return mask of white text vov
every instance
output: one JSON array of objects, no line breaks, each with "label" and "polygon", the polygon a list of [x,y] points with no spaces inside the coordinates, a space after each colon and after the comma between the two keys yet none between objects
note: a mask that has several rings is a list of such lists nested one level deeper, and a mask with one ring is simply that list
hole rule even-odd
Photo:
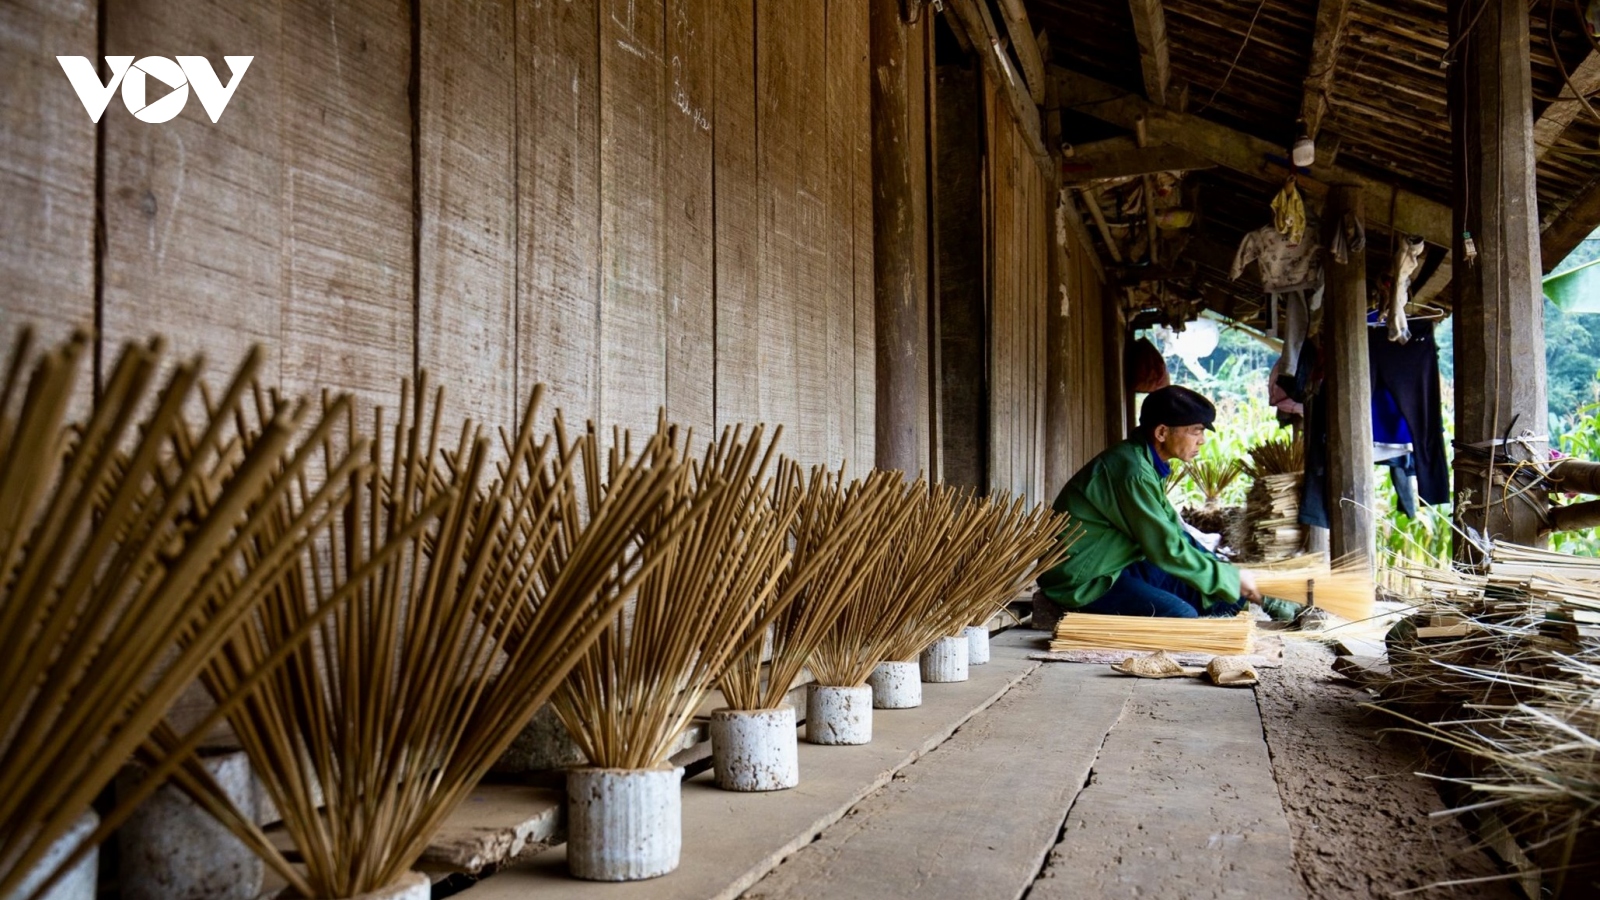
[{"label": "white text vov", "polygon": [[[150,56],[136,59],[132,56],[109,56],[105,58],[110,72],[110,81],[102,82],[93,62],[84,56],[56,56],[92,121],[98,123],[119,85],[128,111],[141,121],[153,124],[166,122],[176,117],[186,105],[191,87],[213,123],[217,123],[254,56],[224,56],[231,71],[231,80],[224,86],[208,60],[202,56],[178,56],[175,61],[166,57]],[[171,91],[154,102],[146,103],[147,80],[152,78],[167,86]]]}]

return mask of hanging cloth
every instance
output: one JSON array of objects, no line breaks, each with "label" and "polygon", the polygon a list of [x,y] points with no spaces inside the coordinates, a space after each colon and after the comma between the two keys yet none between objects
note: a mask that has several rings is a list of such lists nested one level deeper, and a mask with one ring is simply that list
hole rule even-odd
[{"label": "hanging cloth", "polygon": [[1290,244],[1299,244],[1303,239],[1306,227],[1306,212],[1303,201],[1296,187],[1295,179],[1291,176],[1271,202],[1271,207],[1274,214],[1274,226],[1277,232],[1287,237]]},{"label": "hanging cloth", "polygon": [[1405,236],[1395,255],[1393,281],[1388,318],[1388,341],[1405,344],[1411,337],[1405,310],[1410,300],[1409,289],[1411,278],[1420,266],[1425,244],[1421,237]]}]

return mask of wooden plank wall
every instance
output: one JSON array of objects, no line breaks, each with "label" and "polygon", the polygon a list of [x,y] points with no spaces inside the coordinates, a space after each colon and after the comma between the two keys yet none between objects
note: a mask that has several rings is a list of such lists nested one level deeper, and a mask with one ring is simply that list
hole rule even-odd
[{"label": "wooden plank wall", "polygon": [[[875,429],[868,5],[855,0],[792,4],[763,0],[274,0],[239,5],[211,0],[149,0],[112,4],[20,0],[0,6],[0,94],[0,341],[35,321],[53,338],[73,327],[99,327],[101,361],[123,340],[161,332],[182,352],[204,352],[220,371],[256,342],[269,349],[268,381],[288,391],[351,390],[366,404],[393,403],[400,380],[426,368],[450,395],[446,416],[508,426],[536,381],[572,420],[651,429],[659,406],[705,439],[723,425],[760,419],[784,426],[783,450],[808,463],[871,462]],[[232,75],[222,55],[255,56],[217,124],[192,96],[180,117],[161,125],[136,121],[115,97],[98,126],[90,120],[54,56],[206,56],[225,83]]]},{"label": "wooden plank wall", "polygon": [[[1107,334],[1118,325],[1107,313],[1104,288],[1090,258],[1093,249],[1079,243],[1069,230],[1055,228],[1057,196],[1019,135],[1005,105],[992,84],[986,83],[988,217],[988,488],[1024,496],[1033,502],[1050,502],[1061,487],[1058,469],[1069,475],[1113,441],[1107,407],[1109,369],[1106,350],[1121,339]],[[974,442],[946,418],[946,445]],[[1049,377],[1057,377],[1065,402],[1047,405]],[[1047,480],[1048,447],[1058,455]],[[1054,348],[1049,340],[1052,334],[1060,336]],[[973,425],[958,426],[971,433]]]},{"label": "wooden plank wall", "polygon": [[1045,180],[993,85],[985,84],[991,221],[990,335],[989,486],[1036,502],[1049,499],[1043,482],[1044,398],[1046,388],[1045,349],[1049,238]]}]

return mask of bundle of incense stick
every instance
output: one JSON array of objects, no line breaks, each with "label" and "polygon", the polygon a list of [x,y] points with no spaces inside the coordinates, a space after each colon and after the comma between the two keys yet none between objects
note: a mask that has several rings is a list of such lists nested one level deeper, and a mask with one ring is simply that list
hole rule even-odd
[{"label": "bundle of incense stick", "polygon": [[905,487],[901,473],[878,471],[869,476],[869,481],[887,479],[894,485],[893,494],[885,503],[885,528],[871,539],[888,545],[888,549],[869,570],[857,593],[820,641],[809,663],[819,684],[842,687],[862,686],[878,664],[889,659],[919,589],[902,589],[896,581],[897,574],[918,575],[892,557],[899,553],[909,553],[920,559],[928,559],[927,543],[938,544],[944,537],[944,529],[936,522],[919,520],[918,513],[928,509],[929,490],[925,479]]},{"label": "bundle of incense stick", "polygon": [[1069,515],[1042,505],[1026,510],[1023,499],[1018,497],[1007,506],[1001,497],[985,501],[989,508],[985,527],[980,531],[979,540],[968,552],[968,563],[955,569],[948,592],[967,607],[966,625],[983,626],[1014,597],[1043,573],[1070,557],[1071,550],[1082,534],[1082,527],[1073,523]]},{"label": "bundle of incense stick", "polygon": [[1370,563],[1364,555],[1346,556],[1330,564],[1318,556],[1303,557],[1294,565],[1283,564],[1257,569],[1257,588],[1265,595],[1302,605],[1312,604],[1349,621],[1360,621],[1373,617],[1376,594],[1376,585]]},{"label": "bundle of incense stick", "polygon": [[[756,644],[795,594],[779,594],[780,574],[789,565],[788,535],[800,498],[791,494],[775,496],[766,475],[773,455],[772,445],[763,446],[763,429],[757,426],[745,443],[740,432],[728,430],[697,465],[684,469],[672,484],[672,506],[647,526],[678,534],[680,540],[647,549],[646,560],[655,565],[594,647],[572,671],[553,698],[555,710],[593,766],[640,770],[665,763],[673,745],[730,661]],[[677,451],[678,432],[663,421],[654,451],[665,461]],[[585,473],[591,484],[599,482],[601,473]]]},{"label": "bundle of incense stick", "polygon": [[[875,537],[894,528],[889,503],[900,495],[899,478],[877,476],[845,484],[844,473],[814,466],[807,481],[797,463],[781,460],[772,498],[773,507],[782,510],[794,509],[789,530],[794,556],[779,570],[776,603],[781,610],[771,627],[767,644],[754,630],[764,616],[754,619],[745,640],[747,649],[732,659],[719,684],[731,709],[773,709],[781,705],[811,656],[890,546]],[[764,650],[771,647],[766,680],[762,679]]]},{"label": "bundle of incense stick", "polygon": [[875,663],[912,660],[935,640],[960,633],[970,613],[970,594],[949,591],[954,576],[982,577],[982,561],[976,551],[990,508],[985,501],[975,500],[967,490],[936,483],[917,496],[911,519],[913,526],[899,530],[889,541],[890,546],[861,589],[863,603],[883,608],[899,604],[898,626],[883,646]]},{"label": "bundle of incense stick", "polygon": [[[279,522],[274,513],[325,439],[335,414],[298,439],[307,416],[303,405],[258,405],[256,425],[246,434],[250,393],[261,355],[253,350],[217,399],[204,392],[198,360],[178,362],[158,388],[161,341],[123,347],[87,417],[69,422],[76,379],[91,349],[83,333],[43,353],[28,374],[32,335],[25,330],[12,350],[0,396],[0,629],[9,648],[0,660],[0,801],[0,896],[9,897],[108,784],[242,617],[256,609],[343,486],[304,500],[301,518]],[[57,876],[117,827],[168,773],[153,771],[56,870]],[[215,719],[184,737],[166,730],[175,749],[193,748]],[[325,463],[343,479],[355,469],[348,457],[330,454]]]},{"label": "bundle of incense stick", "polygon": [[[651,443],[642,461],[613,456],[603,492],[593,435],[535,439],[533,423],[543,389],[533,391],[499,476],[482,489],[489,443],[468,421],[450,453],[441,449],[442,390],[429,409],[425,374],[413,398],[406,384],[390,442],[385,442],[383,411],[376,411],[369,467],[353,479],[323,472],[322,483],[349,482],[350,493],[281,583],[270,603],[231,636],[226,649],[202,674],[202,681],[223,708],[276,808],[300,861],[295,866],[191,766],[180,780],[304,897],[351,897],[391,887],[415,864],[444,818],[458,805],[607,625],[626,590],[653,570],[650,555],[677,538],[670,529],[680,514],[672,489],[683,468],[660,439]],[[257,685],[249,673],[283,654],[286,641],[303,632],[312,635]],[[299,517],[298,503],[277,508],[278,522]],[[171,754],[158,735],[149,755]],[[587,494],[576,479],[580,464],[588,470]],[[358,432],[352,413],[345,433]]]},{"label": "bundle of incense stick", "polygon": [[1199,618],[1189,619],[1090,614],[1071,612],[1061,616],[1049,646],[1052,651],[1114,649],[1210,653],[1220,655],[1241,655],[1253,652],[1254,623],[1248,612],[1225,618]]}]

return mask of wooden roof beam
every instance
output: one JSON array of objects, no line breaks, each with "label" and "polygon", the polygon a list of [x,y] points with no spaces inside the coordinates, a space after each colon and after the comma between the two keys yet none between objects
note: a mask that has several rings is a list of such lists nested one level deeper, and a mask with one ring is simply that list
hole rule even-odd
[{"label": "wooden roof beam", "polygon": [[1329,107],[1329,96],[1334,82],[1339,48],[1343,38],[1352,0],[1319,0],[1308,73],[1304,83],[1300,118],[1304,121],[1308,136],[1315,138]]},{"label": "wooden roof beam", "polygon": [[[1150,102],[1088,76],[1058,67],[1052,67],[1064,109],[1072,109],[1132,131],[1142,115],[1151,141],[1180,147],[1228,168],[1272,184],[1282,179],[1267,168],[1266,157],[1286,154],[1283,146],[1249,135],[1195,115],[1160,109]],[[1416,235],[1439,246],[1452,247],[1452,212],[1449,206],[1355,172],[1320,163],[1312,168],[1309,177],[1327,184],[1358,185],[1364,194],[1368,222]]]},{"label": "wooden roof beam", "polygon": [[1170,54],[1162,0],[1128,0],[1139,50],[1141,67],[1147,99],[1158,107],[1166,108],[1167,104],[1167,94],[1170,81]]},{"label": "wooden roof beam", "polygon": [[1036,105],[1044,104],[1046,72],[1043,55],[1036,39],[1022,0],[1000,0],[999,5],[1011,42],[1011,46],[1016,55],[1026,82],[1030,97]]},{"label": "wooden roof beam", "polygon": [[956,16],[952,24],[965,29],[969,38],[977,48],[986,75],[998,85],[1001,96],[1005,97],[1022,136],[1040,166],[1048,172],[1053,172],[1054,165],[1042,139],[1041,120],[1038,107],[1032,101],[1001,43],[997,28],[989,12],[986,0],[947,0],[947,7],[954,10]]},{"label": "wooden roof beam", "polygon": [[1558,98],[1549,105],[1534,124],[1533,135],[1536,158],[1543,159],[1569,126],[1583,111],[1583,105],[1572,91],[1574,87],[1585,96],[1593,94],[1600,86],[1600,52],[1591,51],[1577,67],[1569,73],[1570,85],[1563,85]]},{"label": "wooden roof beam", "polygon": [[1541,270],[1547,274],[1587,237],[1593,232],[1600,221],[1600,179],[1596,179],[1586,187],[1540,231]]}]

